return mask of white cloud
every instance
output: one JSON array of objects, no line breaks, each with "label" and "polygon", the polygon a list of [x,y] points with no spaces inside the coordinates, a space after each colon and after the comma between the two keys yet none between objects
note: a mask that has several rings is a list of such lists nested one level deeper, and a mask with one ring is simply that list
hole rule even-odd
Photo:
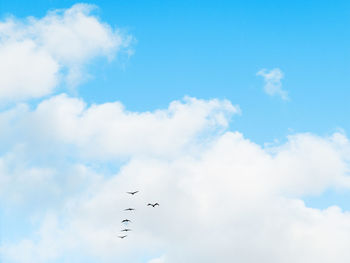
[{"label": "white cloud", "polygon": [[[213,100],[207,101],[189,98],[171,103],[168,109],[139,113],[126,111],[119,102],[88,106],[83,101],[62,95],[45,100],[33,111],[23,106],[0,117],[4,126],[8,122],[15,127],[28,127],[35,124],[37,135],[36,141],[48,139],[53,145],[62,144],[55,163],[51,163],[56,174],[64,174],[62,163],[82,164],[87,161],[81,152],[89,152],[90,164],[105,156],[125,160],[120,170],[97,181],[92,181],[77,194],[63,195],[60,207],[53,207],[46,217],[38,218],[41,225],[35,233],[15,242],[3,244],[1,248],[2,257],[8,262],[45,262],[66,258],[72,255],[83,262],[85,257],[101,262],[160,262],[165,263],[186,262],[274,262],[278,263],[307,262],[348,262],[350,258],[348,247],[350,240],[350,214],[334,207],[322,210],[306,207],[301,200],[303,195],[320,194],[328,189],[349,189],[349,159],[350,142],[341,132],[328,137],[321,137],[310,134],[296,134],[289,137],[287,142],[274,148],[263,148],[245,138],[241,133],[224,130],[232,114],[238,110],[227,101]],[[131,216],[133,230],[124,241],[116,237],[122,226],[120,222],[126,215],[123,209],[131,204],[138,209]],[[20,138],[22,145],[27,145],[28,155],[38,150],[31,146],[32,136]],[[46,181],[51,185],[60,186],[60,176],[44,177],[40,179]],[[124,192],[135,189],[141,191],[131,198]],[[146,207],[146,202],[160,202],[157,208]],[[13,181],[6,186],[13,189],[17,182]],[[102,170],[96,169],[97,173],[103,176]],[[74,157],[66,160],[65,155]],[[92,164],[89,169],[96,170]]]},{"label": "white cloud", "polygon": [[[22,221],[32,226],[10,238],[2,240],[0,247],[0,259],[7,263],[87,262],[86,258],[98,262],[192,263],[197,262],[265,262],[271,263],[350,262],[350,213],[335,206],[323,210],[307,207],[301,199],[306,195],[319,195],[329,189],[349,190],[350,141],[343,133],[336,133],[325,138],[310,134],[297,134],[288,137],[286,143],[272,147],[263,147],[247,139],[241,133],[228,130],[231,115],[240,113],[239,107],[226,100],[203,100],[189,97],[170,103],[169,107],[151,112],[130,112],[119,102],[89,105],[83,100],[62,94],[45,99],[33,108],[26,104],[20,104],[0,113],[0,212],[20,212]],[[84,64],[96,56],[111,57],[129,44],[129,40],[90,14],[92,6],[79,4],[69,9],[50,12],[42,19],[28,18],[24,23],[11,18],[0,24],[0,100],[17,100],[44,96],[51,93],[63,79],[74,85],[81,81]],[[258,71],[266,80],[265,92],[287,99],[287,94],[281,87],[282,72],[278,69]],[[126,214],[123,208],[132,205],[138,209],[130,215],[132,231],[124,241],[117,237]],[[131,197],[124,192],[139,189],[139,194]],[[147,202],[159,202],[160,206],[155,208],[147,207]]]},{"label": "white cloud", "polygon": [[150,260],[148,263],[162,263],[166,262],[165,259],[165,257],[163,256],[156,258]]},{"label": "white cloud", "polygon": [[107,24],[100,22],[97,17],[91,14],[94,6],[83,4],[78,4],[69,9],[49,12],[44,18],[38,19],[31,17],[22,22],[12,18],[0,22],[0,101],[13,101],[41,97],[51,93],[62,79],[74,87],[84,80],[82,73],[85,63],[97,56],[105,56],[111,59],[119,51],[128,47],[130,43],[130,36],[124,36],[119,30],[114,30]]},{"label": "white cloud", "polygon": [[257,73],[258,76],[262,76],[264,79],[265,84],[264,89],[267,94],[271,96],[278,95],[284,100],[288,100],[288,95],[287,91],[283,90],[281,80],[284,76],[283,72],[278,68],[276,68],[269,71],[267,69],[263,69],[258,72]]},{"label": "white cloud", "polygon": [[46,151],[48,143],[58,148],[62,145],[73,145],[82,155],[98,158],[118,158],[139,155],[150,155],[167,156],[175,154],[201,133],[208,132],[218,129],[223,129],[227,127],[230,116],[240,112],[240,108],[225,100],[212,100],[208,101],[187,97],[182,101],[173,101],[167,109],[140,113],[126,111],[122,104],[118,102],[87,106],[83,100],[69,97],[64,94],[49,98],[40,103],[34,111],[30,111],[28,107],[22,104],[16,109],[1,113],[0,119],[3,129],[3,141],[9,141],[16,130],[26,130],[27,132],[21,140],[28,139],[33,143],[32,147],[38,147],[43,144]]},{"label": "white cloud", "polygon": [[29,39],[21,42],[5,43],[0,46],[0,99],[10,99],[34,97],[38,97],[51,92],[58,83],[58,78],[59,64],[52,58],[47,51],[38,49],[35,43]]},{"label": "white cloud", "polygon": [[60,205],[61,199],[83,192],[87,187],[90,188],[92,184],[98,185],[102,177],[83,164],[73,164],[65,163],[58,167],[51,164],[33,163],[28,156],[28,150],[32,152],[34,148],[26,149],[22,147],[17,148],[1,157],[0,158],[0,203],[2,207],[21,207],[26,210],[31,209],[33,214],[54,205]]}]

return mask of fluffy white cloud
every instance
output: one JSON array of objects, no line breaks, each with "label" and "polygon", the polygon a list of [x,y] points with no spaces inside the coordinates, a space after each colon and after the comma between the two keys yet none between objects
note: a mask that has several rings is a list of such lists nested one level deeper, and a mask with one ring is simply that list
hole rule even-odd
[{"label": "fluffy white cloud", "polygon": [[39,49],[33,41],[29,40],[25,40],[20,42],[10,41],[0,44],[0,99],[8,99],[38,97],[50,93],[58,83],[59,64],[53,59],[47,51]]},{"label": "fluffy white cloud", "polygon": [[23,104],[16,108],[0,114],[0,122],[3,128],[2,135],[2,141],[9,141],[16,130],[26,130],[26,133],[21,140],[31,141],[33,149],[44,143],[46,151],[48,142],[58,148],[62,144],[74,146],[82,155],[98,158],[113,158],[128,157],[138,155],[150,155],[167,156],[177,153],[193,139],[201,134],[208,133],[218,129],[225,129],[228,125],[229,117],[240,112],[239,106],[234,106],[228,101],[213,100],[207,101],[186,97],[183,102],[175,101],[170,104],[168,109],[139,113],[126,111],[122,104],[118,102],[87,106],[84,101],[62,94],[45,100],[39,104],[35,110],[31,111]]},{"label": "fluffy white cloud", "polygon": [[[226,100],[203,100],[189,97],[170,103],[169,107],[151,112],[129,112],[118,102],[89,105],[83,100],[62,94],[42,100],[35,107],[22,103],[0,113],[0,215],[8,222],[15,217],[30,227],[0,241],[0,259],[7,263],[84,262],[146,262],[150,263],[239,262],[293,263],[332,262],[350,262],[350,214],[335,206],[323,210],[307,207],[301,199],[306,195],[318,195],[329,189],[349,190],[350,141],[343,133],[336,133],[325,138],[310,134],[297,134],[288,137],[286,143],[272,147],[263,147],[247,139],[241,133],[228,130],[231,115],[240,113],[239,107]],[[0,100],[14,100],[32,98],[50,94],[62,79],[74,85],[80,81],[84,63],[97,56],[110,57],[129,45],[129,39],[91,15],[92,6],[79,4],[69,9],[50,12],[42,19],[29,18],[23,23],[12,18],[0,23]],[[258,72],[266,81],[265,91],[271,95],[277,94],[287,100],[287,94],[281,87],[282,72],[278,69],[270,71],[263,70]],[[121,222],[126,217],[130,218],[132,231],[123,241],[117,237],[122,227]],[[128,206],[136,207],[134,214],[122,211]],[[160,207],[146,207],[147,202],[160,202]],[[134,197],[125,193],[131,190],[140,190]],[[17,228],[16,221],[5,228]]]},{"label": "fluffy white cloud", "polygon": [[35,149],[26,149],[23,147],[18,147],[12,151],[6,154],[0,158],[0,206],[9,208],[14,207],[21,208],[26,210],[31,209],[34,215],[36,211],[41,212],[42,210],[54,205],[60,205],[63,198],[67,198],[71,195],[83,192],[87,187],[90,188],[92,184],[97,185],[101,181],[102,177],[83,164],[77,164],[61,163],[61,167],[57,167],[57,162],[55,165],[48,163],[33,163],[26,155]]},{"label": "fluffy white cloud", "polygon": [[[336,133],[329,137],[320,137],[310,134],[296,134],[289,137],[286,143],[272,148],[263,148],[245,138],[241,133],[224,130],[231,115],[239,110],[226,101],[214,100],[207,101],[191,98],[171,103],[168,109],[142,113],[127,112],[119,102],[88,106],[81,100],[61,95],[44,101],[33,111],[22,105],[15,110],[4,113],[0,118],[3,124],[11,123],[11,127],[25,127],[34,123],[39,137],[34,140],[50,140],[53,145],[61,144],[61,150],[56,157],[59,161],[52,164],[55,174],[64,174],[61,161],[76,164],[87,162],[81,152],[88,152],[90,168],[81,173],[96,169],[90,162],[100,158],[120,158],[125,160],[119,171],[103,177],[103,171],[97,169],[96,173],[100,173],[98,183],[91,181],[77,194],[64,197],[60,206],[52,209],[46,216],[38,219],[41,224],[35,233],[15,242],[2,244],[1,255],[8,262],[44,262],[74,258],[76,262],[84,262],[85,257],[101,262],[160,262],[164,263],[187,262],[294,262],[348,262],[350,258],[348,247],[350,240],[350,214],[335,206],[322,210],[306,207],[301,199],[303,195],[319,194],[330,188],[349,189],[349,161],[350,143],[345,135]],[[122,226],[120,221],[126,217],[130,217],[132,231],[126,239],[120,240],[117,236]],[[31,144],[33,137],[21,137],[21,143],[28,146],[28,150],[35,150]],[[60,177],[39,177],[58,187]],[[134,206],[137,210],[131,215],[122,210],[127,206]],[[160,207],[152,208],[145,206],[149,202],[160,202]],[[141,191],[132,197],[124,192],[135,189]],[[73,160],[65,160],[64,155],[73,155]],[[11,181],[7,186],[12,187],[17,183]]]},{"label": "fluffy white cloud", "polygon": [[44,18],[38,19],[31,17],[22,22],[12,18],[0,22],[0,100],[3,101],[35,98],[50,94],[62,79],[70,85],[76,85],[83,80],[82,71],[85,63],[95,57],[104,56],[111,58],[119,51],[128,47],[130,43],[130,36],[124,36],[118,30],[114,30],[107,24],[100,22],[97,17],[91,14],[94,6],[83,4],[78,4],[69,9],[49,12]]},{"label": "fluffy white cloud", "polygon": [[284,76],[283,72],[278,68],[276,68],[269,71],[267,69],[263,69],[258,72],[257,73],[258,76],[262,76],[264,79],[265,84],[264,89],[267,94],[271,96],[275,95],[279,95],[283,100],[288,100],[288,95],[287,91],[283,90],[281,80]]}]

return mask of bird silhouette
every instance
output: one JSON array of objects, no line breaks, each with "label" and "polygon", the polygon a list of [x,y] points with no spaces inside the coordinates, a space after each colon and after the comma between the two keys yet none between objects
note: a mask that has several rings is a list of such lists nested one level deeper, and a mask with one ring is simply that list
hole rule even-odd
[{"label": "bird silhouette", "polygon": [[124,211],[134,211],[136,209],[132,208],[126,208],[128,209],[124,209]]},{"label": "bird silhouette", "polygon": [[117,236],[122,239],[128,236],[126,235],[122,236]]},{"label": "bird silhouette", "polygon": [[126,192],[129,194],[133,195],[139,192],[140,191],[136,191],[132,192]]},{"label": "bird silhouette", "polygon": [[151,207],[159,206],[159,204],[157,203],[153,203],[155,204],[148,203],[147,206],[153,206]]},{"label": "bird silhouette", "polygon": [[132,231],[131,229],[125,229],[121,230],[121,232],[125,232]]},{"label": "bird silhouette", "polygon": [[123,221],[122,219],[122,223],[125,223],[130,222],[132,221],[128,219],[124,219]]}]

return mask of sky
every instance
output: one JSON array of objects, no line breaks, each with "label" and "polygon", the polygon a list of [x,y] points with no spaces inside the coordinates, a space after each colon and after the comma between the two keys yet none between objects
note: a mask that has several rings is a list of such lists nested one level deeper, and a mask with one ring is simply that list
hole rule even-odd
[{"label": "sky", "polygon": [[[350,129],[348,104],[350,77],[350,3],[346,1],[237,1],[107,1],[14,1],[0,1],[0,262],[8,263],[55,262],[140,262],[144,263],[201,262],[349,262],[350,220],[349,190],[350,146],[348,135]],[[131,216],[133,231],[123,240],[118,238],[122,218]],[[138,209],[133,214],[125,215],[124,207],[132,205]],[[159,202],[161,206],[151,209],[146,206],[147,202]],[[140,190],[134,197],[125,193],[131,190]]]}]

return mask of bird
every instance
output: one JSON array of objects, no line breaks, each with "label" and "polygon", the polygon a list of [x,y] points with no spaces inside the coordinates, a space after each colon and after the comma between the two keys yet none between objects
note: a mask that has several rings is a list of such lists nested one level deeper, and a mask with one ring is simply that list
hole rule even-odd
[{"label": "bird", "polygon": [[122,223],[127,223],[132,221],[128,219],[124,219],[123,221],[122,219]]},{"label": "bird", "polygon": [[133,195],[139,192],[140,191],[136,191],[132,192],[126,192],[129,194]]},{"label": "bird", "polygon": [[128,209],[124,209],[124,211],[132,211],[136,209],[133,208],[126,208]]},{"label": "bird", "polygon": [[155,204],[148,203],[147,206],[153,206],[151,207],[159,206],[159,204],[157,203],[153,203]]},{"label": "bird", "polygon": [[117,236],[122,239],[128,236],[126,235],[122,236]]},{"label": "bird", "polygon": [[125,229],[121,230],[121,232],[125,232],[132,231],[131,229]]}]

